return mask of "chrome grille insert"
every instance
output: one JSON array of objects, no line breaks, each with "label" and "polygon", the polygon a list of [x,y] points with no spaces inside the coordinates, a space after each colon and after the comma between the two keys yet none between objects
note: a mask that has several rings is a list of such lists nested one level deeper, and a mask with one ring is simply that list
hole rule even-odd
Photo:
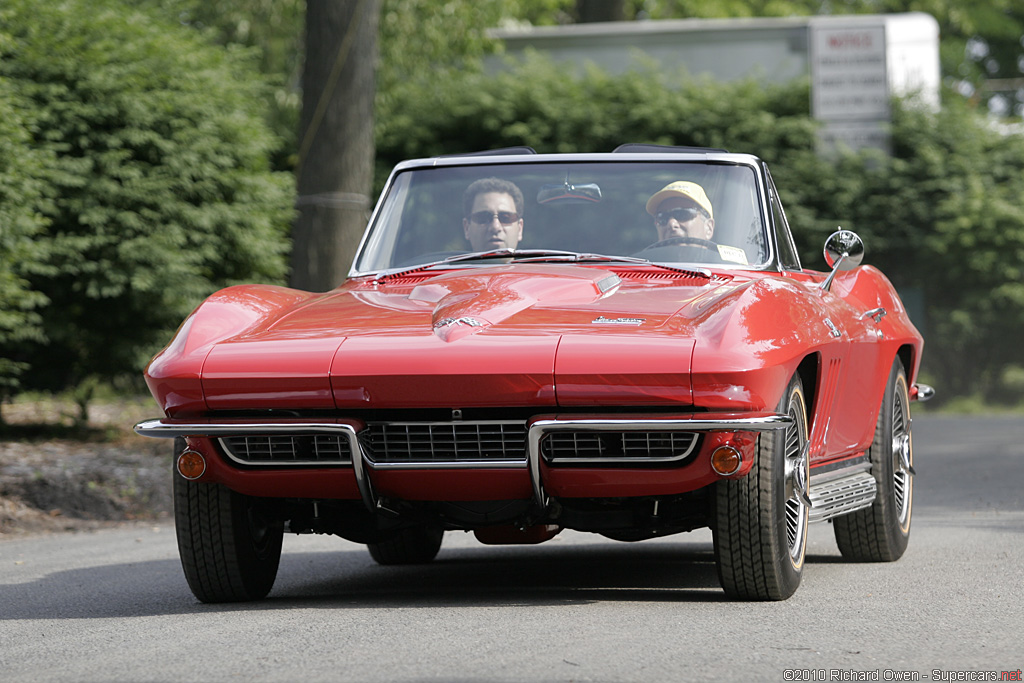
[{"label": "chrome grille insert", "polygon": [[613,431],[580,429],[554,431],[545,435],[541,441],[541,451],[545,459],[554,464],[589,463],[663,463],[679,461],[690,455],[696,447],[698,439],[696,432],[668,431]]},{"label": "chrome grille insert", "polygon": [[369,423],[366,430],[359,433],[360,442],[368,460],[375,465],[392,466],[412,465],[423,466],[479,466],[524,465],[526,461],[526,424],[522,421],[467,421],[442,423]]},{"label": "chrome grille insert", "polygon": [[328,465],[351,464],[352,456],[349,439],[343,435],[323,434],[295,435],[289,434],[222,437],[219,441],[226,454],[233,460],[243,464],[266,465]]}]

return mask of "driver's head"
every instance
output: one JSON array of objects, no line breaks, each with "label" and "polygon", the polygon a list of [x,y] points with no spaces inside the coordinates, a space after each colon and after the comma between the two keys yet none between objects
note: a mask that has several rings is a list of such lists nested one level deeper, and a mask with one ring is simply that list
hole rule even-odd
[{"label": "driver's head", "polygon": [[696,183],[685,181],[675,181],[654,194],[647,202],[646,211],[654,217],[659,240],[669,239],[675,237],[689,237],[710,240],[714,232],[713,207],[703,188]]},{"label": "driver's head", "polygon": [[512,182],[497,178],[482,178],[469,185],[464,194],[464,217],[463,222],[464,234],[474,251],[483,251],[505,248],[515,248],[522,238],[524,201],[521,190]]}]

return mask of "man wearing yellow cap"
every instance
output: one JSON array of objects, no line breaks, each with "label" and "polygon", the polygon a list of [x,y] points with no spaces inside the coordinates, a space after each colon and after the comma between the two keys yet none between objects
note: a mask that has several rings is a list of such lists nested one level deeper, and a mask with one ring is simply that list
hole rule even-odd
[{"label": "man wearing yellow cap", "polygon": [[665,240],[677,237],[687,237],[710,241],[714,232],[714,222],[712,205],[703,188],[696,183],[685,181],[675,181],[654,194],[647,202],[646,207],[647,212],[654,217],[659,240]]}]

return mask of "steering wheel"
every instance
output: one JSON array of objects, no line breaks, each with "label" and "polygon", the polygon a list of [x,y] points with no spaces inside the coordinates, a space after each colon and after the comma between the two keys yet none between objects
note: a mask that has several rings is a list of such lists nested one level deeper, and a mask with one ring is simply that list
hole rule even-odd
[{"label": "steering wheel", "polygon": [[[654,260],[691,261],[716,264],[725,262],[721,256],[716,243],[709,240],[687,236],[676,236],[653,243],[642,250],[635,256]],[[652,254],[658,250],[664,250],[659,255]]]},{"label": "steering wheel", "polygon": [[713,251],[717,253],[718,249],[717,244],[709,240],[687,236],[675,236],[654,243],[645,247],[644,251],[669,246],[687,246],[698,247]]}]

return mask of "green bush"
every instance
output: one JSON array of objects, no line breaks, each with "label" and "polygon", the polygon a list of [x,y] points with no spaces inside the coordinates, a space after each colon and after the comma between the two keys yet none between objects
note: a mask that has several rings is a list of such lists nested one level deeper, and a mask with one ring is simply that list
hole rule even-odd
[{"label": "green bush", "polygon": [[580,78],[539,56],[531,55],[523,62],[498,73],[466,72],[457,78],[445,71],[443,81],[408,81],[398,84],[377,102],[377,161],[383,171],[400,158],[477,150],[527,144],[542,152],[609,151],[622,142],[644,141],[656,143],[750,149],[756,145],[767,159],[786,151],[814,149],[814,125],[808,114],[809,96],[806,84],[793,87],[766,87],[752,81],[726,83],[688,79],[685,74],[662,74],[652,70],[612,77],[594,68]]},{"label": "green bush", "polygon": [[906,296],[917,323],[926,335],[925,370],[945,398],[978,394],[1005,401],[1020,400],[1020,386],[1005,369],[1021,364],[1017,342],[1024,322],[1024,138],[994,133],[984,116],[958,105],[934,114],[894,103],[891,158],[875,151],[825,157],[816,151],[816,125],[810,117],[808,84],[766,87],[752,81],[720,83],[650,70],[612,77],[594,69],[579,77],[535,55],[498,73],[472,72],[425,81],[407,81],[380,98],[377,116],[377,182],[380,187],[392,165],[402,159],[527,144],[542,152],[608,151],[623,142],[708,146],[758,154],[770,164],[806,267],[824,269],[820,246],[837,225],[858,231],[866,241],[869,262],[882,268]]},{"label": "green bush", "polygon": [[42,248],[35,238],[46,223],[41,213],[46,185],[42,178],[47,158],[45,154],[31,145],[27,115],[8,81],[0,78],[0,403],[19,388],[21,376],[28,366],[18,359],[18,353],[25,345],[39,342],[42,338],[38,309],[45,301],[45,296],[31,289],[26,278],[26,271],[43,260]]},{"label": "green bush", "polygon": [[251,51],[210,46],[193,30],[146,15],[123,0],[69,0],[59,3],[5,0],[4,27],[8,37],[0,46],[0,76],[33,112],[30,143],[49,159],[45,174],[51,201],[44,207],[46,223],[33,223],[45,260],[30,265],[21,277],[50,301],[37,311],[48,344],[35,344],[18,358],[32,367],[23,380],[34,387],[63,388],[96,376],[107,378],[136,373],[205,294],[238,281],[284,281],[294,179],[269,170],[268,157],[277,143],[265,124],[267,85],[259,78]]}]

